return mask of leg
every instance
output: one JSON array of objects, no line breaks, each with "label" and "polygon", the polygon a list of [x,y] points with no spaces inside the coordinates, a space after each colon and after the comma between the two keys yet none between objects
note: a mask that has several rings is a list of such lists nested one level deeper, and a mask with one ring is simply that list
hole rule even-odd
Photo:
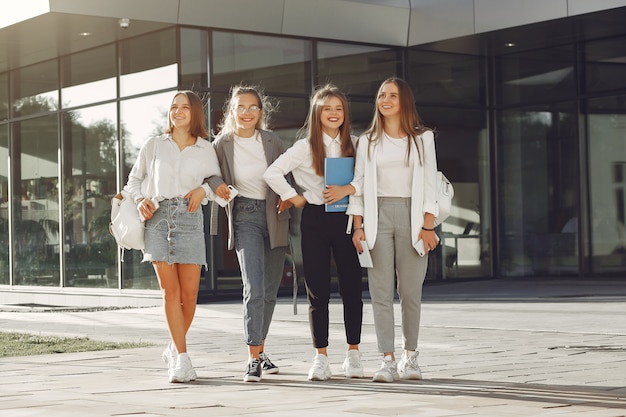
[{"label": "leg", "polygon": [[328,305],[330,297],[330,245],[323,232],[327,224],[323,223],[324,208],[311,205],[306,205],[302,214],[301,227],[301,240],[306,289],[309,303],[309,318],[314,347],[319,349],[328,347],[328,337],[329,315]]},{"label": "leg", "polygon": [[154,267],[162,293],[164,305],[164,310],[170,336],[178,352],[181,353],[186,352],[185,332],[186,334],[185,321],[182,305],[181,286],[178,274],[177,265],[164,262],[153,262]]},{"label": "leg", "polygon": [[340,294],[342,299],[343,305],[344,325],[347,343],[352,349],[356,349],[360,343],[361,335],[363,306],[362,297],[362,269],[359,263],[357,254],[351,240],[351,235],[345,233],[347,220],[347,216],[340,214],[332,214],[328,215],[333,218],[332,230],[335,232],[333,237],[332,244],[333,257],[337,268]]},{"label": "leg", "polygon": [[394,309],[395,275],[394,254],[393,218],[391,217],[390,208],[383,203],[385,199],[381,199],[379,206],[379,217],[377,237],[375,245],[371,252],[374,267],[368,269],[368,282],[372,305],[379,352],[391,355],[393,358],[395,333],[394,329]]},{"label": "leg", "polygon": [[262,329],[262,346],[261,351],[263,351],[263,346],[269,330],[275,307],[277,300],[277,294],[279,289],[283,274],[285,258],[287,247],[277,247],[273,249],[270,248],[269,237],[265,238],[265,259],[264,282],[265,289],[264,294],[263,326]]}]

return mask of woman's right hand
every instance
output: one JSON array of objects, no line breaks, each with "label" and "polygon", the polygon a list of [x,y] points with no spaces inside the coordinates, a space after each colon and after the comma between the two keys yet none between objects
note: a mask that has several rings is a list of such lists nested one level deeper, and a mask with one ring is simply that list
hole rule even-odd
[{"label": "woman's right hand", "polygon": [[360,229],[356,229],[353,231],[352,240],[353,244],[355,247],[358,253],[362,253],[363,251],[363,246],[361,245],[365,244],[365,234],[363,228],[358,228]]},{"label": "woman's right hand", "polygon": [[146,198],[142,198],[138,203],[137,206],[140,216],[144,221],[151,219],[153,216],[154,211],[156,211],[156,207],[151,200]]}]

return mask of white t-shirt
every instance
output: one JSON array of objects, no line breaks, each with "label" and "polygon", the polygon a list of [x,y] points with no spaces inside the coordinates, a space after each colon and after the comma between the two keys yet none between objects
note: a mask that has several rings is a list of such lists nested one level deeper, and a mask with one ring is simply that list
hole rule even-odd
[{"label": "white t-shirt", "polygon": [[260,200],[265,200],[268,187],[263,178],[263,174],[267,168],[267,163],[262,141],[259,132],[255,130],[255,135],[245,139],[234,134],[234,187],[239,191],[239,195],[250,198]]},{"label": "white t-shirt", "polygon": [[377,179],[377,195],[380,197],[411,197],[411,191],[413,172],[413,166],[415,159],[414,151],[411,153],[408,162],[406,157],[407,151],[408,136],[403,138],[390,138],[387,134],[383,134],[383,138],[379,147],[376,159]]}]

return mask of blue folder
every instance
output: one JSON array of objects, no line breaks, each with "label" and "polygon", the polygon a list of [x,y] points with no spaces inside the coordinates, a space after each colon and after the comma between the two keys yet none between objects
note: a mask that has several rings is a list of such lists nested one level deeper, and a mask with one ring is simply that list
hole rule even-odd
[{"label": "blue folder", "polygon": [[[354,157],[337,157],[335,158],[325,158],[325,186],[334,185],[344,185],[348,184],[353,180],[354,172]],[[325,204],[325,212],[345,212],[347,209],[350,197],[346,196],[333,204]]]}]

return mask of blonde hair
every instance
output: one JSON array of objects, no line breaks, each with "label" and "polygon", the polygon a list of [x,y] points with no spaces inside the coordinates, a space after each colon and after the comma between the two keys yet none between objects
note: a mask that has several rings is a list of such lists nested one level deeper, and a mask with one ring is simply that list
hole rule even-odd
[{"label": "blonde hair", "polygon": [[223,110],[224,115],[222,120],[218,126],[218,135],[234,133],[237,129],[236,122],[236,118],[233,114],[233,110],[236,98],[242,95],[249,94],[257,98],[257,104],[261,110],[258,120],[255,127],[258,130],[268,130],[270,115],[275,110],[275,106],[268,97],[265,96],[259,87],[240,84],[231,87],[228,100],[225,102]]}]

